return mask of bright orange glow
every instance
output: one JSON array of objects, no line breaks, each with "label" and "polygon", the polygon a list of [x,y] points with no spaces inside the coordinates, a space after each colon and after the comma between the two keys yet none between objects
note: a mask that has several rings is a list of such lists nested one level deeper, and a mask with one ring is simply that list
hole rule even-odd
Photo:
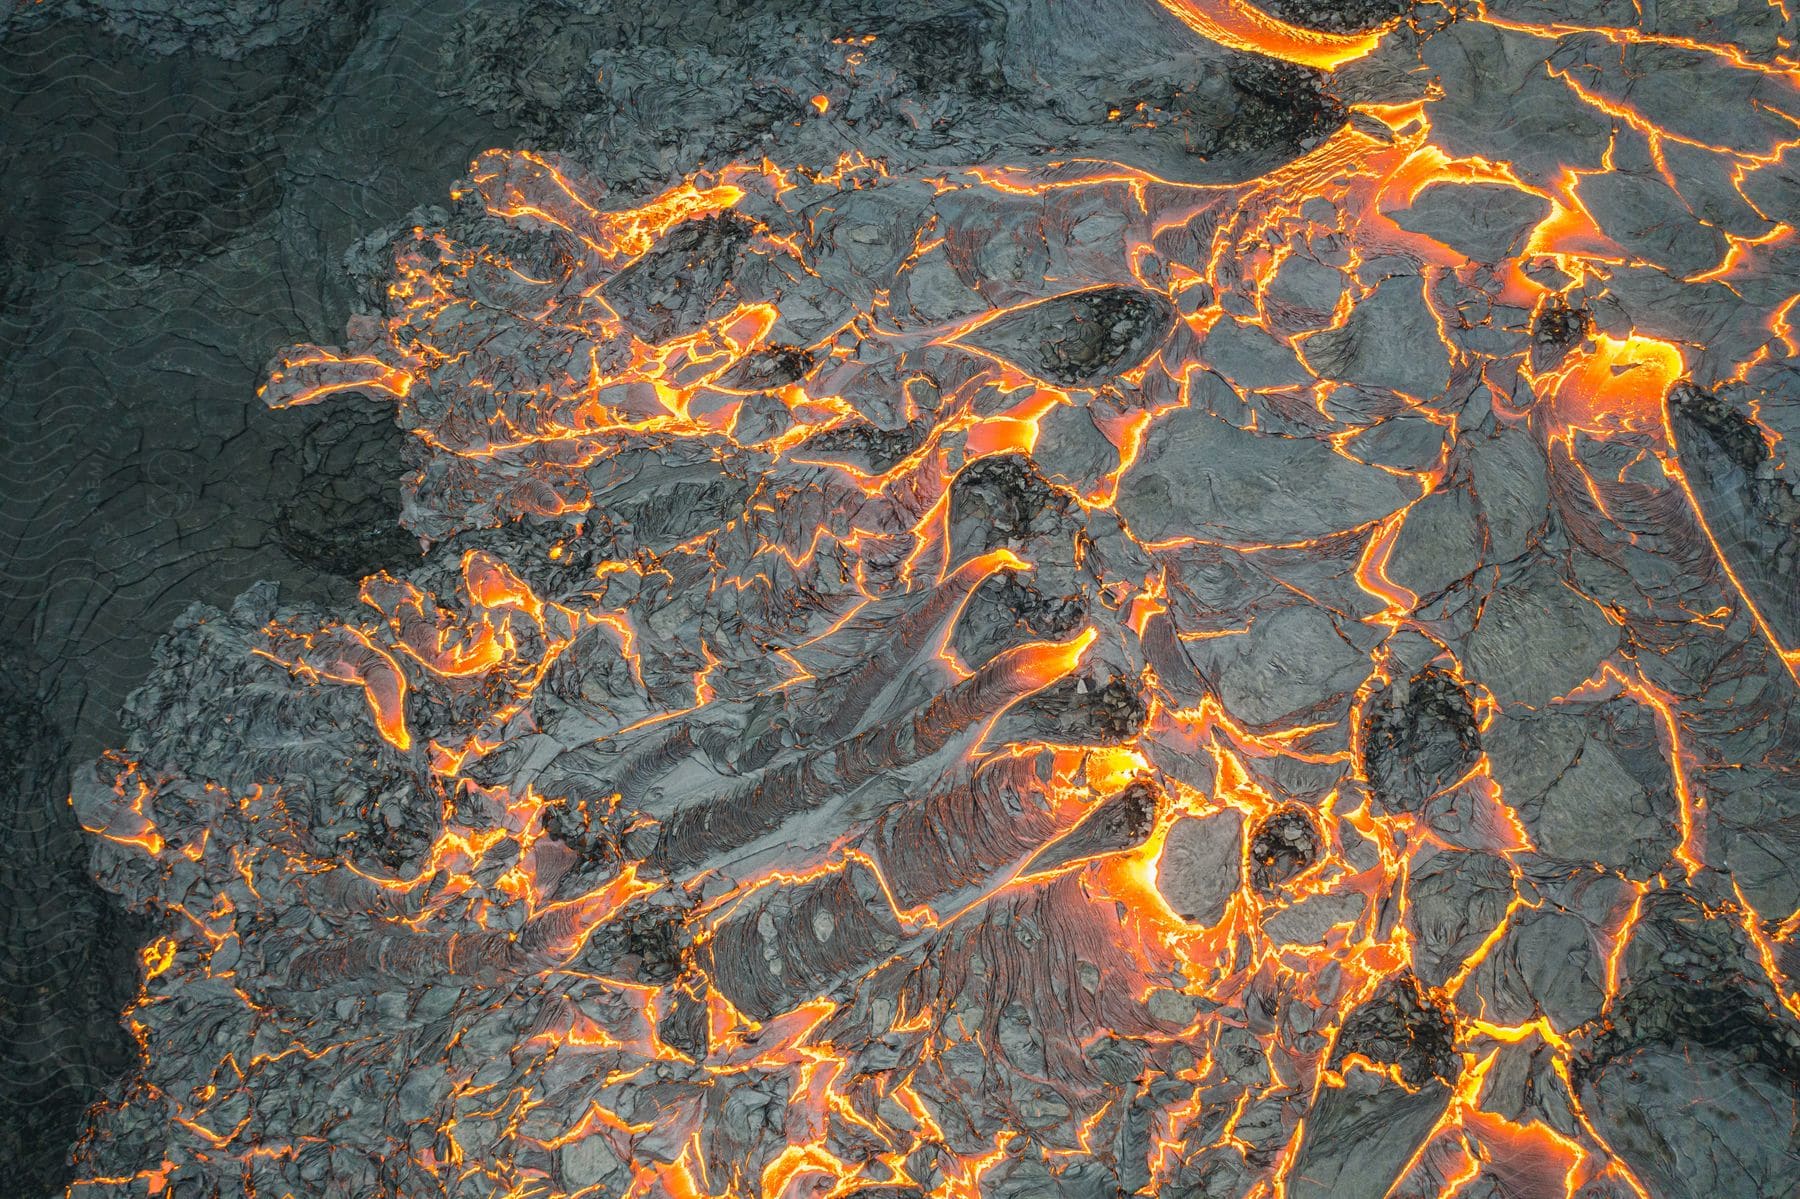
[{"label": "bright orange glow", "polygon": [[1646,432],[1661,428],[1663,399],[1685,370],[1681,350],[1666,341],[1634,335],[1621,340],[1599,333],[1590,347],[1579,350],[1546,380],[1554,437],[1565,438],[1577,431],[1600,437],[1623,432]]},{"label": "bright orange glow", "polygon": [[1329,71],[1369,55],[1380,43],[1382,31],[1359,34],[1332,34],[1296,26],[1277,19],[1246,0],[1158,0],[1161,4],[1202,37],[1237,50],[1265,55],[1301,65]]},{"label": "bright orange glow", "polygon": [[[1417,74],[1419,27],[1334,35],[1297,27],[1245,0],[1159,0],[1188,29],[1217,45],[1326,72],[1367,58],[1357,88],[1395,67],[1420,84],[1392,103],[1360,101],[1316,147],[1250,181],[1206,185],[1089,159],[903,175],[857,148],[822,166],[727,163],[629,203],[549,151],[486,150],[456,197],[511,230],[479,245],[456,223],[399,237],[383,317],[359,316],[342,348],[289,348],[259,393],[278,409],[357,391],[393,402],[410,437],[406,519],[430,558],[364,578],[347,612],[204,617],[260,698],[301,731],[271,746],[220,707],[203,737],[253,746],[254,784],[114,754],[72,794],[102,870],[162,905],[126,1025],[147,1061],[185,1029],[184,987],[231,1013],[206,1077],[158,1087],[179,1161],[75,1183],[167,1194],[201,1166],[244,1175],[246,1193],[286,1193],[259,1168],[324,1161],[339,1127],[265,1138],[263,1095],[323,1060],[372,1078],[406,1052],[410,1146],[394,1145],[395,1191],[548,1199],[851,1199],[870,1187],[970,1199],[1041,1166],[1051,1176],[1133,1144],[1138,1196],[1239,1176],[1252,1199],[1293,1194],[1327,1104],[1361,1096],[1442,1102],[1387,1191],[1392,1196],[1648,1194],[1580,1106],[1581,1057],[1631,1009],[1633,947],[1669,892],[1704,892],[1788,1012],[1800,1014],[1800,913],[1762,912],[1723,870],[1717,727],[1767,713],[1702,707],[1672,645],[1694,631],[1755,626],[1800,683],[1800,647],[1783,644],[1682,471],[1671,389],[1749,384],[1800,349],[1795,296],[1768,276],[1791,261],[1793,226],[1739,215],[1700,268],[1658,272],[1609,221],[1606,171],[1676,183],[1687,153],[1716,155],[1744,201],[1800,141],[1735,149],[1669,130],[1548,55],[1564,39],[1695,55],[1788,89],[1794,65],[1670,35],[1502,20],[1474,4],[1456,22],[1533,46],[1531,76],[1610,133],[1581,165],[1481,155],[1442,118],[1442,82]],[[1528,721],[1599,738],[1600,705],[1643,722],[1631,750],[1667,760],[1654,863],[1554,862],[1547,782],[1530,792],[1496,746]],[[1544,561],[1598,632],[1597,661],[1555,662],[1560,694],[1519,697],[1483,638],[1509,629],[1508,588]],[[1586,1015],[1503,1010],[1522,942],[1553,919],[1579,920],[1599,997]],[[1742,299],[1750,315],[1716,338],[1632,327],[1625,284],[1649,276]],[[1436,1047],[1428,1081],[1357,1032],[1357,1014],[1402,995]],[[1483,263],[1433,203],[1524,213]],[[1677,567],[1714,555],[1722,572],[1607,594],[1637,553]],[[1440,877],[1483,879],[1484,900],[1445,916]],[[823,93],[789,99],[788,118],[833,112]],[[906,216],[842,223],[867,198]],[[852,65],[877,34],[837,38]],[[1405,337],[1365,322],[1390,303]],[[1486,453],[1517,455],[1490,488]],[[1038,329],[1034,307],[1080,314]],[[818,135],[850,122],[783,120]],[[1305,618],[1316,645],[1280,633]],[[740,1153],[720,1127],[754,1130]]]}]

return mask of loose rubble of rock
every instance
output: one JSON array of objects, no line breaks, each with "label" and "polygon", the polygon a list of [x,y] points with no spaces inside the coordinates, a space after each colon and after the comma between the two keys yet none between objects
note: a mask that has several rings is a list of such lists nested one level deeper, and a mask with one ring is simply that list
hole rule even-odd
[{"label": "loose rubble of rock", "polygon": [[[1275,5],[1166,0],[1159,21],[1330,79],[1348,107],[1299,154],[1245,181],[1198,182],[1081,155],[888,162],[878,133],[824,165],[733,153],[628,193],[601,178],[594,124],[533,110],[565,147],[486,151],[437,214],[386,239],[391,279],[335,346],[292,345],[272,362],[261,398],[285,411],[354,392],[392,408],[406,440],[402,516],[425,556],[366,574],[354,604],[290,603],[270,584],[182,618],[126,711],[127,741],[73,783],[100,882],[157,925],[126,1020],[142,1060],[76,1142],[74,1195],[1023,1196],[1778,1195],[1800,1172],[1800,837],[1790,429],[1796,422],[1794,232],[1771,217],[1796,196],[1794,20],[1745,0],[1740,44],[1692,5],[1585,5],[1582,25],[1529,0],[1458,9]],[[913,72],[949,58],[990,98],[1021,79],[985,49],[999,18],[975,6],[863,62]],[[1007,36],[1038,36],[1021,6]]]}]

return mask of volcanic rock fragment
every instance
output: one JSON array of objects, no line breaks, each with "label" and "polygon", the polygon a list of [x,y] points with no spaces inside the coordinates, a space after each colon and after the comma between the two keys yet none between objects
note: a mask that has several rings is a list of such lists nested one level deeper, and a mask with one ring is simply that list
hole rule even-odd
[{"label": "volcanic rock fragment", "polygon": [[1691,895],[1665,891],[1646,902],[1640,929],[1622,958],[1622,993],[1572,1068],[1572,1078],[1601,1131],[1646,1184],[1672,1196],[1781,1193],[1800,1161],[1800,1134],[1792,1117],[1800,1068],[1800,1024],[1742,971],[1745,959],[1736,938],[1705,921]]},{"label": "volcanic rock fragment", "polygon": [[972,594],[958,622],[953,643],[958,654],[971,665],[983,664],[1004,648],[1028,640],[1062,640],[1080,625],[1087,606],[1076,596],[1046,595],[1032,584],[1032,575],[1018,571],[1002,571],[987,580]]},{"label": "volcanic rock fragment", "polygon": [[1417,596],[1426,611],[1466,587],[1489,553],[1482,526],[1485,514],[1468,486],[1438,489],[1411,508],[1395,537],[1383,573],[1399,587]]},{"label": "volcanic rock fragment", "polygon": [[1470,678],[1489,690],[1502,705],[1524,704],[1537,709],[1583,682],[1618,641],[1618,631],[1595,604],[1565,584],[1543,560],[1509,576],[1482,607],[1464,659]]},{"label": "volcanic rock fragment", "polygon": [[1495,427],[1466,438],[1472,449],[1470,488],[1478,500],[1487,536],[1489,561],[1504,563],[1519,558],[1539,539],[1551,515],[1544,449],[1521,430]]},{"label": "volcanic rock fragment", "polygon": [[[1564,166],[1598,167],[1611,142],[1611,122],[1605,113],[1585,105],[1571,103],[1565,85],[1542,69],[1542,43],[1480,22],[1455,21],[1431,38],[1423,48],[1427,62],[1445,90],[1428,104],[1435,135],[1452,154],[1481,153],[1509,162],[1529,184],[1549,185]],[[1526,64],[1541,64],[1535,72]]]},{"label": "volcanic rock fragment", "polygon": [[1479,760],[1481,744],[1474,710],[1466,690],[1448,670],[1429,666],[1408,680],[1391,684],[1372,701],[1364,715],[1362,752],[1365,773],[1378,798],[1399,810],[1413,810],[1467,772]]},{"label": "volcanic rock fragment", "polygon": [[1113,286],[1059,296],[1006,313],[963,337],[962,341],[1014,363],[1035,376],[1066,386],[1089,386],[1125,372],[1143,360],[1166,333],[1172,316],[1165,300],[1135,289]]},{"label": "volcanic rock fragment", "polygon": [[655,248],[609,280],[602,294],[636,332],[648,342],[662,342],[677,334],[692,332],[703,324],[712,306],[724,295],[742,251],[754,232],[748,222],[734,214],[714,214],[679,224]]},{"label": "volcanic rock fragment", "polygon": [[1562,705],[1539,715],[1507,715],[1497,719],[1489,747],[1494,774],[1514,807],[1527,822],[1540,852],[1572,862],[1594,861],[1634,872],[1652,871],[1677,849],[1680,817],[1676,783],[1660,744],[1654,716],[1628,700],[1614,700],[1587,710]]},{"label": "volcanic rock fragment", "polygon": [[1224,915],[1227,902],[1241,885],[1243,872],[1242,816],[1234,809],[1227,808],[1203,817],[1184,817],[1173,824],[1166,835],[1157,868],[1157,888],[1172,910],[1186,921],[1203,926],[1215,925]]},{"label": "volcanic rock fragment", "polygon": [[[1445,1108],[1461,1062],[1453,1050],[1454,1028],[1450,1016],[1422,993],[1415,979],[1404,976],[1385,987],[1347,1022],[1338,1036],[1332,1063],[1346,1075],[1346,1086],[1328,1089],[1313,1116],[1291,1174],[1290,1191],[1297,1195],[1376,1199],[1391,1192],[1401,1170]],[[1400,1086],[1356,1064],[1357,1059],[1396,1070]]]},{"label": "volcanic rock fragment", "polygon": [[1541,1014],[1556,1028],[1577,1028],[1598,1016],[1605,1002],[1606,964],[1596,943],[1596,934],[1579,914],[1545,906],[1535,911],[1520,911],[1510,919],[1505,933],[1473,970],[1462,1001],[1484,1018],[1506,1025],[1522,1024]]},{"label": "volcanic rock fragment", "polygon": [[1312,817],[1298,805],[1289,805],[1267,817],[1256,829],[1249,846],[1250,880],[1265,897],[1274,897],[1290,882],[1306,872],[1318,859],[1320,847],[1319,833]]},{"label": "volcanic rock fragment", "polygon": [[1667,405],[1679,463],[1702,519],[1737,584],[1773,635],[1779,652],[1800,645],[1800,594],[1791,583],[1800,567],[1800,501],[1788,479],[1778,473],[1761,431],[1739,410],[1722,399],[1685,384],[1672,391]]},{"label": "volcanic rock fragment", "polygon": [[[803,887],[778,889],[754,898],[715,930],[705,950],[709,972],[722,992],[741,1010],[758,1020],[767,1020],[810,998],[831,993],[840,979],[869,968],[895,950],[901,930],[885,898],[879,879],[865,868],[856,867]],[[784,935],[781,930],[792,928],[796,934]]]},{"label": "volcanic rock fragment", "polygon": [[1500,263],[1519,247],[1523,237],[1549,214],[1549,204],[1541,198],[1509,187],[1489,185],[1462,186],[1439,184],[1424,189],[1409,208],[1393,216],[1400,227],[1433,237],[1483,263]]},{"label": "volcanic rock fragment", "polygon": [[1416,977],[1427,987],[1440,987],[1482,946],[1506,916],[1515,894],[1515,876],[1505,860],[1491,854],[1448,850],[1416,861],[1407,884],[1407,919],[1414,941],[1413,959]]},{"label": "volcanic rock fragment", "polygon": [[1159,796],[1153,787],[1135,781],[1119,793],[1103,801],[1085,816],[1075,828],[1034,856],[1024,867],[1023,873],[1047,873],[1079,861],[1132,848],[1143,843],[1154,827]]},{"label": "volcanic rock fragment", "polygon": [[1384,387],[1423,399],[1439,396],[1448,388],[1451,377],[1450,351],[1440,337],[1437,323],[1426,299],[1423,279],[1396,276],[1386,279],[1371,297],[1355,307],[1343,328],[1318,333],[1305,341],[1306,358],[1323,377],[1353,381],[1363,386]]},{"label": "volcanic rock fragment", "polygon": [[1676,276],[1684,277],[1705,271],[1720,261],[1727,246],[1724,235],[1709,222],[1697,218],[1690,205],[1651,169],[1643,172],[1616,170],[1599,175],[1584,196],[1610,235],[1629,253],[1654,262]]},{"label": "volcanic rock fragment", "polygon": [[1152,426],[1139,458],[1121,482],[1116,508],[1135,534],[1146,542],[1205,535],[1259,544],[1293,542],[1321,536],[1388,515],[1416,497],[1415,490],[1388,472],[1348,460],[1315,440],[1243,431],[1203,411],[1190,408],[1172,412]]},{"label": "volcanic rock fragment", "polygon": [[1367,675],[1368,660],[1322,608],[1293,604],[1257,616],[1244,634],[1199,642],[1188,652],[1203,673],[1216,680],[1219,693],[1234,714],[1256,725],[1329,718],[1348,706],[1350,696]]},{"label": "volcanic rock fragment", "polygon": [[1047,787],[1032,761],[1008,758],[984,765],[973,778],[893,806],[883,813],[869,839],[869,846],[903,907],[912,908],[979,883],[994,872],[1024,860],[1069,824],[1052,813]]}]

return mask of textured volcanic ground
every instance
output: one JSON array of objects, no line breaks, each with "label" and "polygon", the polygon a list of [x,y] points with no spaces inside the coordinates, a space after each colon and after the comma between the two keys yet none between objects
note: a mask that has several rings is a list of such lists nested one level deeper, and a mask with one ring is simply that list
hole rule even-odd
[{"label": "textured volcanic ground", "polygon": [[[337,322],[304,321],[235,397],[245,443],[278,449],[232,485],[269,497],[244,526],[289,565],[175,618],[116,724],[57,729],[73,674],[44,635],[2,696],[15,762],[0,778],[44,859],[62,850],[44,799],[64,795],[119,919],[54,869],[29,906],[81,933],[81,960],[42,977],[101,1025],[119,1001],[125,1040],[69,1049],[95,1102],[74,1129],[68,1195],[899,1199],[1751,1197],[1800,1195],[1799,509],[1784,438],[1799,425],[1800,26],[1777,1],[1423,4],[1136,0],[1060,6],[1021,2],[917,7],[543,5],[437,14],[276,4],[181,15],[81,1],[12,18],[21,45],[109,37],[136,63],[213,62],[229,86],[406,96],[513,131],[342,239]],[[106,215],[105,270],[284,286],[256,239],[311,210],[333,135],[317,116],[219,170],[196,220]],[[33,271],[25,242],[11,287],[41,326],[75,330],[116,284]],[[150,625],[155,604],[98,602],[102,627]],[[424,158],[453,139],[415,120]]]}]

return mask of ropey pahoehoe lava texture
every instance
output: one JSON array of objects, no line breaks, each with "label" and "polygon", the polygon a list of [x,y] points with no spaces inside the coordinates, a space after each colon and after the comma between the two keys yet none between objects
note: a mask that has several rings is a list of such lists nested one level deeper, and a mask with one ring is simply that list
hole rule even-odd
[{"label": "ropey pahoehoe lava texture", "polygon": [[1162,0],[1168,29],[1335,79],[1344,119],[1290,161],[1242,184],[1194,183],[1087,157],[894,168],[853,145],[829,168],[739,157],[647,194],[614,194],[574,156],[538,148],[482,153],[439,220],[396,235],[379,312],[353,318],[341,345],[283,350],[261,397],[281,409],[352,391],[392,405],[407,442],[404,524],[430,547],[419,567],[364,578],[357,607],[288,607],[272,585],[182,619],[128,709],[129,742],[73,784],[101,883],[159,922],[127,1020],[143,1060],[77,1142],[75,1196],[1265,1197],[1790,1195],[1800,1174],[1800,800],[1796,800],[1797,514],[1785,440],[1798,423],[1799,29],[1780,3],[1349,5],[1314,29],[1300,3]]}]

